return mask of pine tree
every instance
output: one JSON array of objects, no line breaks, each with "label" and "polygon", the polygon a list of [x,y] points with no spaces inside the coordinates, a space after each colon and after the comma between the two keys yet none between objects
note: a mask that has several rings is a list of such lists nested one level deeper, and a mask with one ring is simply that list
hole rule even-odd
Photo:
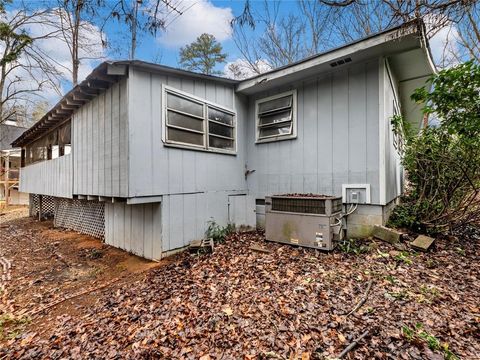
[{"label": "pine tree", "polygon": [[224,63],[227,56],[227,54],[223,53],[221,44],[217,41],[213,35],[204,33],[189,45],[185,46],[180,49],[180,65],[187,70],[200,72],[207,75],[220,74],[221,72],[213,70],[218,63]]}]

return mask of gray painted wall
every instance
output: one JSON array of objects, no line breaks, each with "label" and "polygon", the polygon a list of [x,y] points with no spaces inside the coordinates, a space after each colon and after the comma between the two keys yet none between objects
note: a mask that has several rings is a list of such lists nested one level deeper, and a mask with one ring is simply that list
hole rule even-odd
[{"label": "gray painted wall", "polygon": [[173,250],[182,248],[188,245],[192,240],[204,238],[206,228],[210,219],[214,218],[218,224],[224,225],[228,223],[247,224],[254,227],[255,215],[251,210],[253,206],[253,198],[239,193],[234,194],[230,192],[221,191],[215,192],[170,195],[162,196],[162,203],[156,203],[129,205],[124,202],[105,203],[105,243],[125,250],[146,258],[158,260]]},{"label": "gray painted wall", "polygon": [[384,118],[386,122],[383,135],[385,139],[385,149],[383,153],[385,164],[384,170],[385,176],[385,203],[388,203],[402,194],[403,174],[400,155],[394,144],[394,132],[390,120],[395,113],[394,110],[395,108],[400,115],[400,106],[398,96],[398,84],[395,75],[388,65],[388,62],[383,62],[381,71],[384,81],[384,99],[383,108]]},{"label": "gray painted wall", "polygon": [[242,192],[233,192],[219,191],[217,192],[211,192],[163,196],[162,204],[163,244],[165,251],[179,248],[188,245],[192,240],[204,238],[206,229],[210,220],[214,219],[216,223],[225,226],[230,222],[239,225],[255,226],[255,217],[253,199],[247,195],[240,195]]},{"label": "gray painted wall", "polygon": [[[235,96],[233,86],[185,77],[146,72],[131,68],[129,74],[129,95],[130,101],[128,130],[129,138],[129,197],[162,196],[162,251],[166,252],[186,246],[191,240],[203,238],[209,221],[213,219],[223,227],[229,222],[253,226],[255,222],[253,198],[248,197],[244,173],[246,160],[246,133],[247,99],[241,96]],[[231,155],[165,146],[162,141],[162,85],[166,85],[230,109],[236,112],[237,155]],[[243,198],[231,199],[231,195],[244,194]]]},{"label": "gray painted wall", "polygon": [[[349,66],[313,79],[309,79],[274,92],[262,93],[250,99],[246,140],[248,144],[248,168],[256,171],[248,177],[248,187],[252,195],[261,198],[269,194],[299,192],[304,193],[319,193],[341,195],[342,184],[357,183],[371,185],[372,203],[379,203],[379,70],[378,59],[367,63]],[[298,129],[296,139],[267,143],[255,144],[255,99],[296,88],[298,107],[297,111]]]},{"label": "gray painted wall", "polygon": [[[182,77],[149,73],[131,68],[129,75],[129,92],[130,102],[128,131],[129,135],[129,197],[213,191],[246,190],[246,184],[244,176],[245,156],[245,101],[239,96],[234,101],[234,92],[233,87],[211,82]],[[238,150],[237,155],[228,155],[187,149],[187,150],[164,146],[162,142],[162,83],[233,110],[237,112],[237,142]]]},{"label": "gray painted wall", "polygon": [[161,203],[131,205],[127,205],[125,202],[111,203],[106,202],[105,205],[105,242],[110,245],[123,249],[137,255],[150,259],[158,260],[162,258],[162,230]]},{"label": "gray painted wall", "polygon": [[38,162],[21,168],[20,175],[20,180],[19,191],[23,192],[67,198],[72,198],[72,186],[73,182],[72,161],[72,155],[68,154],[55,159]]},{"label": "gray painted wall", "polygon": [[74,176],[73,187],[73,194],[124,197],[128,197],[128,143],[127,139],[128,123],[128,92],[127,79],[123,79],[78,109],[74,114],[72,120],[72,147]]}]

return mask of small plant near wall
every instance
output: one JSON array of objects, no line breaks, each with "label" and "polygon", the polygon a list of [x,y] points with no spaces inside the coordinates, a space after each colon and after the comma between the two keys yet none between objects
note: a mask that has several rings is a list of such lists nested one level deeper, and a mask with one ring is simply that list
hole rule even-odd
[{"label": "small plant near wall", "polygon": [[345,253],[348,254],[352,254],[359,255],[364,253],[368,253],[371,249],[369,245],[362,241],[357,239],[347,239],[340,241],[338,245],[340,251]]},{"label": "small plant near wall", "polygon": [[389,226],[404,227],[414,231],[435,234],[462,230],[471,225],[480,225],[480,66],[469,61],[456,67],[443,70],[431,78],[428,85],[415,91],[411,98],[417,102],[426,104],[423,109],[424,114],[430,117],[430,125],[419,132],[412,131],[411,127],[402,117],[396,116],[391,120],[395,133],[404,139],[401,149],[402,161],[408,180],[408,187],[402,203],[393,211]]},{"label": "small plant near wall", "polygon": [[208,239],[212,238],[213,239],[215,243],[220,243],[225,241],[227,236],[231,234],[235,231],[235,225],[230,223],[225,226],[222,226],[216,223],[216,222],[212,217],[212,219],[208,221],[208,225],[207,229],[205,233],[205,237]]}]

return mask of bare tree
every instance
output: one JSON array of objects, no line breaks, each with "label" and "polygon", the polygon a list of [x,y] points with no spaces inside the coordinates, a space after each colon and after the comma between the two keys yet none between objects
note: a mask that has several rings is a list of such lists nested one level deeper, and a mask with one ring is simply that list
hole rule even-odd
[{"label": "bare tree", "polygon": [[[292,63],[310,55],[317,53],[328,46],[331,32],[326,21],[334,10],[317,2],[302,0],[297,3],[298,14],[290,13],[284,16],[280,11],[281,3],[264,1],[261,11],[255,12],[250,8],[250,4],[247,0],[248,14],[244,13],[233,21],[233,39],[244,60],[249,64],[251,69],[256,73],[260,73],[265,70],[265,66],[258,66],[267,63],[274,68]],[[253,25],[265,29],[260,37],[256,38],[250,31]]]},{"label": "bare tree", "polygon": [[[334,0],[298,1],[299,15],[297,19],[290,13],[281,17],[276,9],[278,3],[265,3],[264,11],[258,12],[251,6],[250,1],[246,0],[244,12],[234,20],[234,40],[243,58],[256,70],[255,63],[262,59],[269,61],[274,68],[290,63],[304,56],[318,53],[325,49],[347,43],[414,20],[422,20],[426,25],[427,37],[431,38],[448,27],[453,32],[449,43],[446,47],[440,64],[453,59],[457,62],[471,58],[478,60],[480,43],[479,0],[380,0],[376,1],[364,0]],[[256,26],[265,27],[265,32],[258,39],[250,30]]]},{"label": "bare tree", "polygon": [[304,19],[305,33],[308,39],[305,45],[308,55],[314,55],[332,46],[331,44],[334,32],[332,27],[330,26],[332,18],[336,16],[337,11],[333,8],[324,6],[320,1],[299,0],[298,4],[300,12],[300,16]]},{"label": "bare tree", "polygon": [[470,8],[462,19],[449,28],[450,34],[446,38],[444,50],[445,55],[444,57],[451,60],[456,63],[470,59],[480,63],[480,3],[475,3]]},{"label": "bare tree", "polygon": [[[67,67],[63,64],[57,62],[57,66],[61,67],[71,74],[71,81],[74,86],[78,84],[79,70],[82,61],[102,58],[103,54],[96,51],[100,47],[106,47],[106,42],[100,31],[94,24],[95,21],[103,4],[101,0],[57,0],[52,11],[53,16],[51,20],[50,26],[57,29],[61,36],[60,37],[69,50],[71,59],[71,67]],[[50,60],[55,62],[55,58]]]},{"label": "bare tree", "polygon": [[102,28],[107,24],[110,19],[115,19],[120,23],[126,25],[128,30],[130,45],[129,58],[134,59],[139,41],[142,35],[146,33],[156,36],[157,32],[164,30],[169,24],[191,8],[196,3],[187,4],[183,4],[183,0],[155,0],[151,1],[145,0],[116,0],[112,2],[106,2],[111,5],[107,16],[104,20]]},{"label": "bare tree", "polygon": [[48,21],[49,15],[48,10],[29,11],[24,7],[18,10],[0,12],[0,123],[17,117],[24,105],[33,101],[32,97],[49,86],[59,93],[59,84],[60,72],[48,60],[48,55],[37,45],[38,41],[54,37],[59,33],[55,30],[43,32],[39,35],[31,35],[28,31],[31,27],[41,25]]},{"label": "bare tree", "polygon": [[[438,31],[451,23],[460,21],[477,2],[479,0],[381,0],[373,2],[360,0],[318,0],[324,4],[352,14],[358,13],[356,19],[361,21],[365,14],[371,13],[380,15],[380,21],[376,23],[379,25],[379,30],[396,25],[400,25],[416,19],[422,19],[428,21],[427,34],[428,37],[432,37]],[[369,24],[375,24],[375,22],[370,21]],[[373,7],[373,9],[367,10]]]},{"label": "bare tree", "polygon": [[301,18],[292,14],[290,14],[277,21],[269,19],[266,23],[266,30],[263,36],[259,39],[258,44],[262,54],[273,67],[278,67],[292,63],[307,56],[307,50],[304,43],[305,37],[305,23]]}]

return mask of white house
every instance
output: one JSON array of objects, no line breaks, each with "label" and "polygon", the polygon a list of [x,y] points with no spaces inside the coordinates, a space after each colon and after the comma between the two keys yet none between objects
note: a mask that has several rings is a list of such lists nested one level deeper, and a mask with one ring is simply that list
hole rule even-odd
[{"label": "white house", "polygon": [[24,166],[21,170],[20,190],[31,194],[32,213],[36,213],[40,203],[55,216],[55,224],[104,238],[108,243],[148,258],[157,259],[203,236],[207,221],[212,218],[220,224],[254,225],[262,222],[265,196],[286,193],[316,193],[343,196],[347,204],[353,190],[360,196],[358,210],[347,218],[347,231],[350,236],[368,235],[372,225],[385,223],[390,209],[402,192],[403,176],[397,147],[400,140],[395,137],[390,124],[391,116],[399,112],[420,129],[422,121],[421,107],[410,100],[411,91],[422,85],[435,71],[422,27],[410,23],[243,81],[213,77],[140,61],[103,62],[79,85],[74,88],[38,122],[15,141],[13,145],[21,147]]}]

